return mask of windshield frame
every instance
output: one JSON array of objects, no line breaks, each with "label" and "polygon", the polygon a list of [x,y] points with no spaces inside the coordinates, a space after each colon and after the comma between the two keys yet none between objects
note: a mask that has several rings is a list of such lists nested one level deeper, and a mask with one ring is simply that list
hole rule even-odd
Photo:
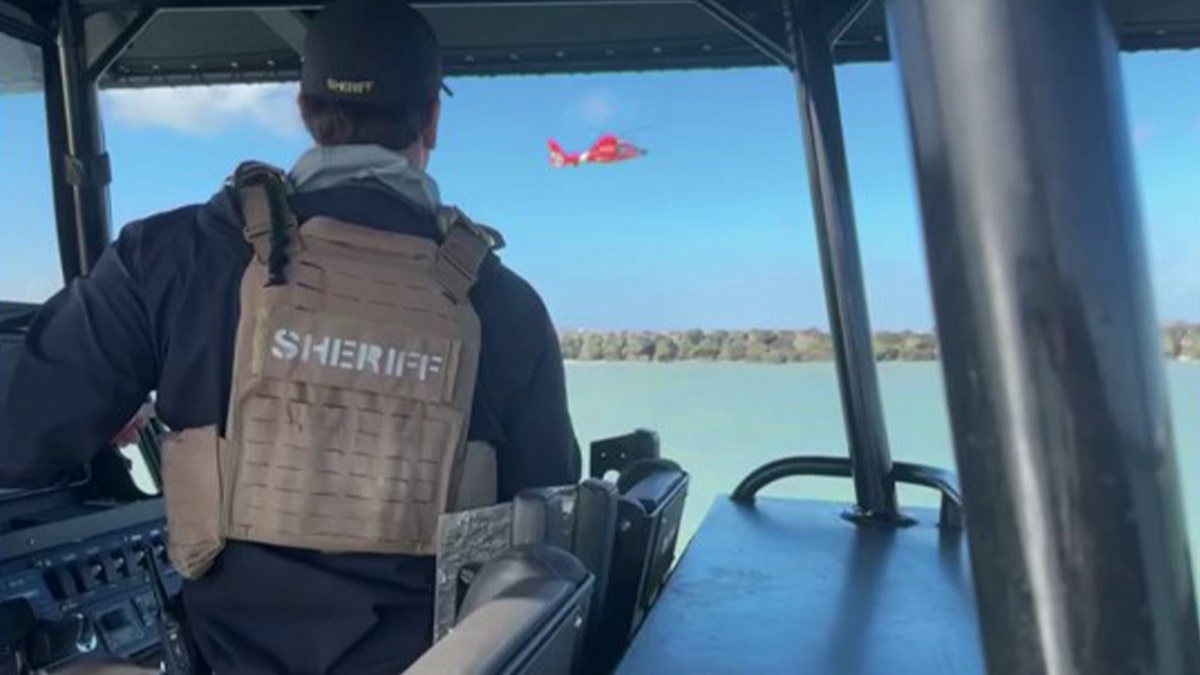
[{"label": "windshield frame", "polygon": [[62,101],[62,85],[58,43],[48,27],[37,24],[32,17],[22,15],[6,4],[0,2],[0,34],[40,49],[42,64],[42,90],[46,111],[45,120],[55,224],[61,273],[64,284],[82,273],[79,265],[78,244],[81,234],[76,230],[72,206],[72,189],[66,180],[65,163],[67,141]]}]

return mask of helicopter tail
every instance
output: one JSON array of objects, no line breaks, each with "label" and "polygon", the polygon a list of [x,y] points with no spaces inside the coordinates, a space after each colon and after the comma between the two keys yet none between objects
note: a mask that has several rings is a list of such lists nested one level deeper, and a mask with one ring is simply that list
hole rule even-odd
[{"label": "helicopter tail", "polygon": [[550,163],[554,168],[561,168],[569,164],[569,158],[560,145],[553,139],[549,139],[548,143]]}]

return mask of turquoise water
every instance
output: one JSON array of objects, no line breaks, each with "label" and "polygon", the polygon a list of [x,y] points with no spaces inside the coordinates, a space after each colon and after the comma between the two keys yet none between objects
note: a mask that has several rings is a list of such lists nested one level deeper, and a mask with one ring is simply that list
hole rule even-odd
[{"label": "turquoise water", "polygon": [[[595,439],[622,434],[640,426],[659,432],[664,456],[680,462],[692,476],[683,529],[685,537],[695,530],[715,496],[729,493],[745,474],[765,462],[790,454],[847,454],[835,371],[832,364],[765,365],[738,363],[688,363],[666,364],[636,363],[571,363],[566,367],[570,404],[578,438],[583,446]],[[932,363],[880,363],[879,374],[892,458],[953,468],[953,451],[939,367]],[[1200,363],[1169,363],[1167,367],[1178,461],[1183,484],[1194,570],[1200,579],[1200,404]],[[763,493],[853,501],[852,485],[848,479],[796,478],[775,484]],[[900,487],[901,505],[937,506],[937,494],[920,488]]]}]

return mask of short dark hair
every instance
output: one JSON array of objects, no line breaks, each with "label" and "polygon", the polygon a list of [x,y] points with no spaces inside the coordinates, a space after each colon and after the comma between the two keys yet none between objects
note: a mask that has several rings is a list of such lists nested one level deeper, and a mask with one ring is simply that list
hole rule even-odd
[{"label": "short dark hair", "polygon": [[302,119],[311,136],[319,146],[332,146],[354,144],[375,144],[397,151],[404,151],[420,138],[432,120],[433,110],[437,95],[435,89],[432,97],[402,109],[387,108],[368,104],[331,100],[303,94],[299,98],[299,106]]}]

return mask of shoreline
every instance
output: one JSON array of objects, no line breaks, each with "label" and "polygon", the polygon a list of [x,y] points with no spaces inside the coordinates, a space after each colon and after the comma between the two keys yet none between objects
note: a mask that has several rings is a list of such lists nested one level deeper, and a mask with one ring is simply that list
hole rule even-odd
[{"label": "shoreline", "polygon": [[[570,330],[559,332],[560,349],[565,363],[659,363],[688,362],[781,364],[830,362],[834,360],[832,341],[828,333],[813,328],[800,330],[753,329],[744,330],[620,331]],[[931,332],[906,331],[877,331],[871,339],[876,362],[936,362],[940,356],[936,338]],[[1200,362],[1200,324],[1176,323],[1160,329],[1160,354],[1170,362]]]},{"label": "shoreline", "polygon": [[[770,362],[706,360],[677,360],[671,361],[597,360],[563,359],[565,365],[582,367],[618,365],[666,367],[678,365],[742,365],[772,367],[777,366],[800,366],[811,365],[815,366],[833,364],[833,359],[823,360],[785,362]],[[937,359],[929,360],[914,360],[897,359],[888,361],[875,361],[879,364],[898,364],[907,365],[936,364],[941,362]],[[1166,363],[1200,367],[1200,359],[1163,357]]]}]

